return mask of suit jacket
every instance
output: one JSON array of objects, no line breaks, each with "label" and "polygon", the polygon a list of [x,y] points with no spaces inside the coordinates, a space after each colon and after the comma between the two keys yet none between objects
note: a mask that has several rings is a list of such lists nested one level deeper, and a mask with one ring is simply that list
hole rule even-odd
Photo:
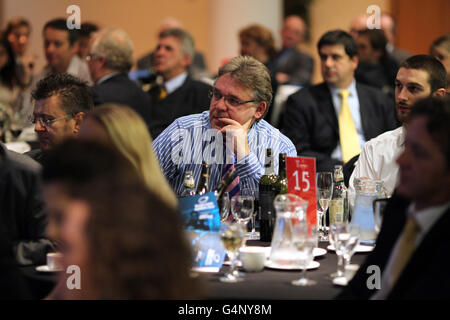
[{"label": "suit jacket", "polygon": [[54,246],[50,241],[46,239],[45,230],[47,223],[47,217],[43,207],[40,178],[40,170],[41,166],[36,162],[27,156],[6,150],[0,143],[0,222],[12,243],[12,250],[17,261],[22,265],[35,264],[45,264],[47,252],[54,250]]},{"label": "suit jacket", "polygon": [[150,106],[150,97],[135,83],[129,79],[127,75],[122,73],[113,76],[105,81],[95,85],[92,87],[94,104],[96,106],[106,103],[116,103],[125,105],[130,107],[140,114],[147,123],[149,122]]},{"label": "suit jacket", "polygon": [[[387,297],[387,299],[441,299],[450,297],[450,278],[448,274],[448,250],[450,243],[448,232],[450,225],[450,209],[448,209],[432,227],[413,253],[408,263]],[[367,273],[367,268],[372,265],[379,266],[382,274],[387,264],[394,246],[406,223],[407,211],[410,202],[394,193],[385,210],[382,226],[378,236],[376,246],[347,287],[336,297],[340,299],[369,299],[377,289],[369,290],[366,284],[368,277],[372,275]]]},{"label": "suit jacket", "polygon": [[291,78],[289,83],[304,86],[310,85],[313,73],[314,61],[312,57],[296,49],[290,48],[288,49],[284,49],[279,52],[275,58],[274,65],[274,69],[275,73],[280,72],[288,74]]},{"label": "suit jacket", "polygon": [[[334,165],[343,163],[342,161],[330,158],[332,153],[339,143],[339,133],[338,120],[327,83],[323,83],[302,89],[290,96],[286,103],[282,127],[282,132],[289,137],[296,147],[299,156],[316,157],[316,166],[318,171],[333,171]],[[396,119],[394,105],[385,95],[378,90],[362,84],[357,83],[356,88],[358,95],[363,133],[366,141],[371,139],[386,131],[394,129],[396,125]]]},{"label": "suit jacket", "polygon": [[177,118],[192,114],[200,113],[209,109],[210,102],[209,93],[212,87],[206,83],[192,79],[188,76],[182,86],[178,88],[161,100],[159,99],[160,91],[160,86],[153,86],[148,92],[151,98],[150,129],[151,134],[154,139]]}]

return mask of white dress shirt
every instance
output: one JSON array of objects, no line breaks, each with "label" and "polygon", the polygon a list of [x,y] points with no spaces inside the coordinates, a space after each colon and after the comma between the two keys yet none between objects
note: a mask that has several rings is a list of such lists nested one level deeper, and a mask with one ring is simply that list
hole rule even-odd
[{"label": "white dress shirt", "polygon": [[405,130],[402,126],[394,130],[386,132],[370,140],[364,145],[349,181],[349,197],[351,205],[353,208],[355,191],[354,184],[354,179],[359,178],[366,177],[372,180],[382,180],[386,189],[387,196],[390,196],[393,192],[397,184],[399,167],[395,161],[403,150],[405,135]]},{"label": "white dress shirt", "polygon": [[[414,218],[419,226],[420,230],[415,242],[414,250],[418,248],[423,239],[431,229],[433,226],[442,216],[450,206],[450,202],[445,203],[445,204],[416,211],[414,202],[408,207],[408,217]],[[401,234],[400,234],[394,247],[384,270],[383,271],[381,279],[381,289],[374,294],[371,298],[371,300],[379,300],[386,299],[392,288],[394,279],[393,276],[393,268],[395,257],[397,257],[399,249]]]},{"label": "white dress shirt", "polygon": [[164,81],[164,86],[167,92],[167,94],[170,94],[183,85],[187,77],[187,72],[183,72],[183,73],[165,82]]}]

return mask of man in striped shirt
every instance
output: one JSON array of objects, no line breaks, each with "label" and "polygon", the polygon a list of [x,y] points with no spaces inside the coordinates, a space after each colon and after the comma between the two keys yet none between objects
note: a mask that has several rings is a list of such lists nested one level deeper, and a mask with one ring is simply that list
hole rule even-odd
[{"label": "man in striped shirt", "polygon": [[193,172],[195,180],[199,180],[202,162],[211,163],[210,191],[214,190],[221,180],[224,163],[233,163],[238,173],[240,184],[240,189],[258,190],[258,182],[264,171],[265,150],[269,147],[273,149],[275,170],[278,168],[278,153],[285,153],[289,156],[296,156],[297,152],[292,142],[263,119],[272,100],[272,92],[270,78],[267,68],[254,58],[240,56],[232,59],[219,70],[218,78],[211,93],[210,110],[202,113],[190,115],[176,119],[167,129],[162,132],[154,142],[153,146],[165,175],[175,192],[179,195],[183,192],[184,172],[189,169]]}]

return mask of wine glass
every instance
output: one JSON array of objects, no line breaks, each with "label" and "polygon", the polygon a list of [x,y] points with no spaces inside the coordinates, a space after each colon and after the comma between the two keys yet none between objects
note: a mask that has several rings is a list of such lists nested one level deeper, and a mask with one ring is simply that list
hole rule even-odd
[{"label": "wine glass", "polygon": [[252,196],[242,195],[235,195],[231,200],[231,209],[234,219],[245,227],[250,220],[253,214],[254,208],[254,199]]},{"label": "wine glass", "polygon": [[231,207],[230,201],[229,194],[228,192],[224,192],[223,196],[219,199],[218,198],[218,203],[220,215],[221,222],[222,222],[226,221],[229,215],[230,205]]},{"label": "wine glass", "polygon": [[219,231],[220,237],[229,258],[231,262],[231,267],[228,273],[219,279],[223,282],[232,283],[237,282],[243,280],[237,274],[236,266],[238,253],[240,248],[244,241],[244,231],[242,226],[240,223],[236,223],[222,222]]},{"label": "wine glass", "polygon": [[250,234],[249,237],[250,240],[259,240],[260,236],[259,232],[256,232],[256,217],[258,210],[259,205],[258,198],[258,191],[256,190],[248,189],[245,189],[241,190],[240,194],[244,196],[250,196],[253,198],[254,204],[253,208],[253,212],[251,216],[251,225],[252,229]]},{"label": "wine glass", "polygon": [[314,257],[313,251],[316,246],[317,242],[318,232],[317,227],[306,227],[302,228],[296,228],[297,234],[293,242],[294,245],[297,251],[297,258],[300,265],[302,269],[301,278],[297,280],[292,281],[291,283],[296,286],[308,286],[315,285],[316,281],[308,279],[307,280],[306,273],[309,265],[312,261]]},{"label": "wine glass", "polygon": [[324,218],[329,206],[331,200],[333,189],[334,182],[333,180],[333,176],[332,172],[319,172],[316,174],[317,190],[318,213],[319,239],[321,241],[328,241],[328,237],[326,233],[325,223]]},{"label": "wine glass", "polygon": [[375,225],[375,230],[377,234],[378,234],[381,228],[383,218],[383,214],[389,199],[387,198],[380,198],[382,199],[377,199],[373,201],[373,209]]},{"label": "wine glass", "polygon": [[358,224],[346,223],[336,224],[334,231],[334,243],[336,254],[342,255],[343,261],[343,266],[338,266],[338,276],[343,276],[345,268],[350,264],[351,257],[354,253],[356,248],[359,243],[360,233],[360,227]]}]

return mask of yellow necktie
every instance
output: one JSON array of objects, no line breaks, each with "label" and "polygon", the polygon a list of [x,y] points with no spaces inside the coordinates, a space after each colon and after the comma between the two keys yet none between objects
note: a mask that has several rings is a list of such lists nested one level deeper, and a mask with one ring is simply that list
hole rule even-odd
[{"label": "yellow necktie", "polygon": [[420,231],[420,227],[414,218],[409,218],[404,228],[399,240],[399,245],[397,255],[394,259],[392,267],[392,285],[396,283],[397,280],[410,258],[414,250],[415,246],[415,242],[418,235]]},{"label": "yellow necktie", "polygon": [[360,153],[360,146],[356,129],[355,128],[352,116],[348,102],[349,90],[342,90],[338,93],[342,100],[341,107],[339,113],[339,120],[338,118],[339,127],[340,141],[342,153],[342,157],[344,164],[352,158]]},{"label": "yellow necktie", "polygon": [[160,100],[164,99],[167,95],[167,93],[166,89],[164,85],[161,85],[160,87],[160,91],[159,100]]}]

